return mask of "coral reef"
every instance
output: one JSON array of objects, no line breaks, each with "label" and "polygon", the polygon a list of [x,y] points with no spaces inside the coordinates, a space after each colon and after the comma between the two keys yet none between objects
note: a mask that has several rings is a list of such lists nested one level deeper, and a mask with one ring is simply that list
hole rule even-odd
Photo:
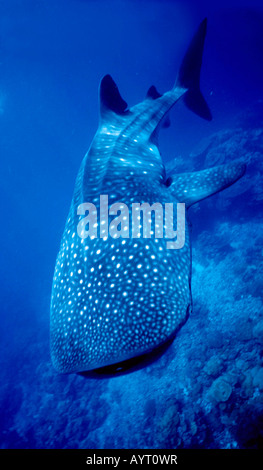
[{"label": "coral reef", "polygon": [[[237,129],[220,132],[211,138],[193,160],[199,164],[198,154],[204,159],[207,166],[224,162],[227,158],[242,157],[252,162],[249,175],[232,189],[219,196],[216,203],[223,216],[217,219],[209,208],[214,202],[207,202],[206,210],[210,217],[205,228],[201,223],[194,228],[192,285],[193,309],[188,321],[178,334],[171,346],[158,360],[135,372],[110,378],[88,378],[78,375],[59,375],[53,369],[49,358],[48,324],[34,322],[26,328],[31,331],[30,341],[24,343],[19,332],[16,345],[21,353],[6,361],[4,350],[1,356],[1,372],[13,370],[1,379],[4,386],[0,389],[1,412],[1,448],[256,448],[262,446],[263,430],[263,366],[262,251],[263,243],[262,218],[243,215],[233,220],[233,213],[240,215],[244,205],[257,204],[262,198],[262,180],[259,176],[261,165],[258,153],[262,151],[262,129]],[[240,206],[238,202],[243,194],[250,195]],[[226,211],[230,198],[232,212]]]},{"label": "coral reef", "polygon": [[230,384],[225,380],[220,377],[214,381],[209,391],[209,397],[210,397],[212,401],[214,401],[218,403],[222,402],[226,402],[230,397],[232,392],[232,388]]}]

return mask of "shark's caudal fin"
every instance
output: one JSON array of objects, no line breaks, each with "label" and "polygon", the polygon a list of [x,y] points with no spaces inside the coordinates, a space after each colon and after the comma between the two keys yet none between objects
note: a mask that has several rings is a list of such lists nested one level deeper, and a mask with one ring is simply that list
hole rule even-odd
[{"label": "shark's caudal fin", "polygon": [[106,75],[102,80],[100,86],[100,114],[102,121],[111,121],[120,116],[127,117],[132,116],[137,118],[137,122],[139,127],[144,129],[151,137],[161,121],[163,127],[169,127],[170,123],[169,118],[167,114],[173,105],[174,105],[182,96],[188,108],[206,120],[212,120],[211,113],[200,90],[200,72],[202,61],[202,57],[206,32],[206,27],[207,21],[205,18],[200,25],[188,48],[181,65],[175,85],[171,90],[161,95],[154,86],[150,86],[145,100],[129,109],[126,102],[121,96],[117,86],[110,75]]},{"label": "shark's caudal fin", "polygon": [[246,166],[244,162],[238,160],[231,163],[218,166],[201,171],[190,173],[171,175],[168,180],[169,182],[169,187],[171,194],[175,196],[178,201],[186,204],[186,207],[189,207],[195,203],[208,197],[228,187],[242,177],[246,170]]},{"label": "shark's caudal fin", "polygon": [[207,26],[207,19],[204,19],[200,25],[188,48],[181,65],[176,83],[176,86],[179,86],[188,90],[183,98],[186,106],[199,116],[210,121],[212,116],[208,106],[200,90],[200,71],[202,62],[202,58]]}]

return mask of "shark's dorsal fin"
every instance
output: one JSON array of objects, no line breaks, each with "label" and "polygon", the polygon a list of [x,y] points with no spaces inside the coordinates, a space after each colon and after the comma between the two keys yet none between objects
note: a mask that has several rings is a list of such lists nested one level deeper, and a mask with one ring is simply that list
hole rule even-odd
[{"label": "shark's dorsal fin", "polygon": [[242,177],[247,167],[243,161],[238,160],[227,164],[221,165],[204,170],[191,173],[187,173],[171,175],[170,176],[167,181],[171,194],[175,196],[178,201],[186,204],[186,208],[228,187],[240,178]]},{"label": "shark's dorsal fin", "polygon": [[154,100],[162,96],[157,90],[155,86],[153,84],[149,89],[147,93],[146,98],[150,98]]},{"label": "shark's dorsal fin", "polygon": [[[155,100],[161,97],[162,95],[162,93],[161,95],[153,84],[149,89],[146,96],[146,99],[151,99]],[[169,116],[170,115],[166,115],[162,122],[161,126],[164,128],[166,128],[170,127],[171,123]]]},{"label": "shark's dorsal fin", "polygon": [[116,84],[110,75],[106,75],[102,80],[100,86],[100,105],[101,115],[110,110],[117,114],[122,115],[127,111],[127,103],[123,99],[120,94],[120,93]]}]

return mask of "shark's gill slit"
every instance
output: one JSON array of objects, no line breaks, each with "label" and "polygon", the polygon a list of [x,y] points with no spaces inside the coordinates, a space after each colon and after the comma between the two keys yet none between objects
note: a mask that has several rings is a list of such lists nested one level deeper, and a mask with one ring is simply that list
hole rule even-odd
[{"label": "shark's gill slit", "polygon": [[172,181],[173,181],[171,177],[168,177],[165,182],[166,187],[170,187],[172,183]]}]

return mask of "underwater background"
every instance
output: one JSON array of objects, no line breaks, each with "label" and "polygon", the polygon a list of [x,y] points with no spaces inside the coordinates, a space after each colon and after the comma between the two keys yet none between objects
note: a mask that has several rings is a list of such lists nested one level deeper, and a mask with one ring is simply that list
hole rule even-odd
[{"label": "underwater background", "polygon": [[[263,275],[262,173],[263,167],[263,7],[261,1],[250,1],[110,0],[0,0],[0,175],[1,207],[0,426],[0,448],[263,448],[263,315],[262,303]],[[171,127],[160,133],[160,148],[167,170],[193,171],[241,158],[248,163],[246,175],[233,186],[191,208],[189,214],[192,225],[192,282],[193,312],[171,346],[161,358],[146,367],[128,374],[109,378],[88,378],[75,374],[61,375],[54,370],[50,360],[49,339],[49,310],[54,267],[78,169],[96,131],[98,123],[98,88],[101,78],[109,72],[115,79],[124,98],[131,105],[141,101],[153,83],[161,93],[172,87],[187,45],[201,20],[207,16],[208,28],[201,75],[201,87],[213,115],[213,122],[202,121],[179,102],[171,112]]]}]

